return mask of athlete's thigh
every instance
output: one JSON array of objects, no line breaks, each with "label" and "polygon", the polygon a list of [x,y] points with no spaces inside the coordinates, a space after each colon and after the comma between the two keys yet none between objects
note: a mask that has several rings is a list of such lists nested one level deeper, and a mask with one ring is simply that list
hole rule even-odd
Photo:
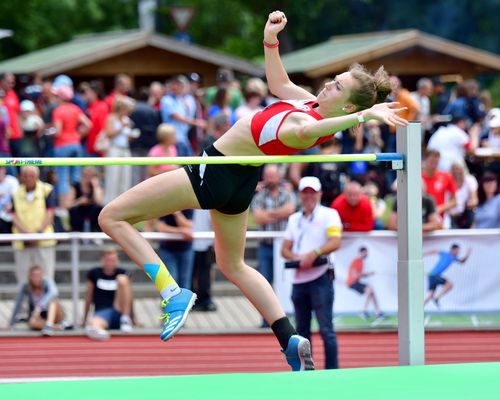
[{"label": "athlete's thigh", "polygon": [[150,178],[140,183],[118,197],[110,203],[113,209],[113,214],[120,219],[129,221],[133,223],[170,214],[176,211],[191,208],[200,208],[198,201],[194,192],[187,174],[183,168],[175,169]]},{"label": "athlete's thigh", "polygon": [[243,261],[245,245],[248,214],[248,209],[242,213],[235,215],[224,214],[216,210],[211,210],[212,225],[215,235],[215,247],[217,263],[221,267],[228,265],[234,266]]}]

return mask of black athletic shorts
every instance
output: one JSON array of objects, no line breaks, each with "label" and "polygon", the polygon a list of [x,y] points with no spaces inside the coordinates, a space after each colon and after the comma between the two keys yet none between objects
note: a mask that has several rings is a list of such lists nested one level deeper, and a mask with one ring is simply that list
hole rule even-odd
[{"label": "black athletic shorts", "polygon": [[[252,200],[260,175],[260,168],[255,166],[232,164],[203,164],[199,165],[188,165],[184,167],[188,175],[197,198],[202,209],[215,209],[226,214],[238,214],[244,212],[249,206]],[[204,151],[203,156],[225,156],[212,145]]]},{"label": "black athletic shorts", "polygon": [[431,275],[428,277],[429,285],[429,290],[435,290],[439,285],[443,285],[446,284],[447,281],[442,276],[438,275]]},{"label": "black athletic shorts", "polygon": [[358,281],[357,281],[348,287],[356,291],[360,294],[364,294],[366,287],[366,285]]}]

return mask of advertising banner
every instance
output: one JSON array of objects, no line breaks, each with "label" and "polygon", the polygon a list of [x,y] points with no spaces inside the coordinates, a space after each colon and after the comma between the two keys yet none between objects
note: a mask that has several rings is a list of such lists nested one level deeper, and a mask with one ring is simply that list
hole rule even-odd
[{"label": "advertising banner", "polygon": [[[500,232],[496,230],[451,230],[425,235],[423,244],[425,285],[422,289],[429,300],[425,307],[426,312],[500,312]],[[393,314],[397,312],[398,299],[397,276],[397,237],[395,232],[376,231],[368,233],[344,234],[340,249],[334,253],[335,277],[334,285],[335,291],[334,311],[338,314],[358,314],[363,311],[366,295],[362,293],[364,284],[372,289],[383,313]],[[283,269],[283,260],[280,255],[282,239],[275,239],[274,286],[279,298],[287,313],[293,313],[293,306],[290,300],[290,296],[294,271]],[[361,286],[349,287],[349,270],[354,260],[363,255],[362,262],[364,277],[360,279]],[[429,291],[429,284],[433,285],[437,284],[433,293]],[[370,311],[374,312],[373,304],[370,304]],[[443,290],[447,291],[441,296]]]}]

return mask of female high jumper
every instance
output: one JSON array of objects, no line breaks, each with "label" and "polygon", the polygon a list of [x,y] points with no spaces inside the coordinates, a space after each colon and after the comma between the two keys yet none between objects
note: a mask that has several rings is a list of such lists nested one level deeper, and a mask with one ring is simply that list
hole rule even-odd
[{"label": "female high jumper", "polygon": [[[152,177],[132,188],[108,204],[102,211],[99,218],[100,226],[152,280],[163,299],[164,325],[160,336],[162,340],[168,340],[180,330],[197,296],[188,289],[180,288],[151,246],[134,227],[136,223],[175,213],[188,208],[210,209],[215,238],[216,263],[226,277],[237,286],[252,303],[271,327],[281,346],[289,364],[294,371],[314,369],[309,340],[298,335],[286,316],[270,284],[253,268],[246,265],[243,259],[245,246],[248,210],[259,176],[259,167],[251,165],[204,165],[191,165]],[[382,66],[373,76],[357,64],[327,83],[317,97],[291,82],[280,60],[277,35],[285,27],[287,20],[283,12],[275,11],[269,14],[264,33],[265,70],[270,91],[282,100],[253,115],[242,118],[211,146],[204,150],[203,156],[289,155],[311,148],[331,138],[333,134],[372,119],[391,125],[406,125],[407,121],[396,114],[404,109],[397,103],[383,103],[391,90],[388,77]],[[305,257],[317,257],[313,253]]]}]

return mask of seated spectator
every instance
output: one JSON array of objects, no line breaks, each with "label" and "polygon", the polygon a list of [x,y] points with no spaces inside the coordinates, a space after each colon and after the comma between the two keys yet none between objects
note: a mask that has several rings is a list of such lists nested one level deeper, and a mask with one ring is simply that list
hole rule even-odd
[{"label": "seated spectator", "polygon": [[12,225],[12,217],[11,213],[12,209],[12,196],[15,191],[19,188],[19,183],[17,179],[13,176],[7,174],[7,168],[3,166],[0,166],[0,233],[11,233]]},{"label": "seated spectator", "polygon": [[476,209],[474,227],[479,229],[492,228],[500,228],[500,195],[498,189],[498,177],[493,173],[487,172],[481,177],[478,192],[478,205]]},{"label": "seated spectator", "polygon": [[42,267],[35,265],[28,270],[27,282],[22,285],[20,290],[17,295],[14,307],[10,321],[10,327],[14,327],[18,319],[18,315],[26,297],[28,300],[28,327],[33,330],[41,331],[44,336],[53,336],[55,324],[59,324],[59,329],[68,329],[72,326],[64,320],[64,312],[58,300],[58,291],[55,282],[51,279],[44,277]]},{"label": "seated spectator", "polygon": [[[433,198],[425,192],[422,195],[422,232],[428,232],[436,230],[443,228],[442,227],[441,219],[439,215],[436,211],[436,207]],[[392,211],[389,216],[387,228],[389,230],[397,230],[397,202],[398,201],[394,200]]]},{"label": "seated spectator", "polygon": [[81,182],[74,184],[70,191],[69,202],[70,227],[72,231],[82,232],[86,231],[85,224],[88,221],[90,232],[101,232],[98,222],[98,216],[103,207],[103,189],[98,177],[98,173],[96,168],[92,166],[87,166],[83,168]]},{"label": "seated spectator", "polygon": [[[177,157],[178,153],[176,146],[177,140],[175,127],[172,125],[163,123],[158,126],[156,134],[159,143],[150,149],[147,155],[149,157]],[[148,176],[154,176],[164,172],[179,168],[179,165],[171,164],[163,164],[159,165],[152,165],[148,166]]]},{"label": "seated spectator", "polygon": [[[119,329],[125,332],[132,332],[132,307],[133,299],[131,281],[125,270],[119,267],[119,258],[117,250],[113,247],[107,247],[102,251],[101,262],[101,266],[90,270],[87,275],[87,289],[85,299],[82,326],[86,326],[86,333],[89,338],[97,340],[107,340],[110,336],[108,329]],[[92,304],[94,305],[94,315],[91,319],[88,325],[86,325],[88,315]]]},{"label": "seated spectator", "polygon": [[338,196],[331,204],[330,207],[336,209],[340,216],[343,226],[343,230],[347,232],[358,231],[371,231],[374,226],[374,219],[372,206],[368,197],[362,193],[362,187],[357,181],[350,181],[345,186],[343,193]]},{"label": "seated spectator", "polygon": [[455,116],[447,126],[442,126],[433,133],[426,148],[438,151],[440,155],[438,168],[444,171],[449,171],[453,161],[458,161],[465,162],[465,157],[466,151],[472,150],[470,138],[466,131],[466,116]]},{"label": "seated spectator", "polygon": [[447,212],[456,206],[455,194],[456,190],[452,177],[449,173],[438,169],[440,154],[437,150],[430,149],[425,152],[422,167],[422,177],[426,193],[430,195],[434,200],[437,211],[442,218],[444,217],[444,213]]},{"label": "seated spectator", "polygon": [[380,191],[378,185],[372,181],[368,181],[363,187],[363,191],[365,195],[369,197],[372,208],[375,221],[373,229],[377,229],[380,230],[384,229],[384,225],[382,221],[386,210],[386,204],[384,199],[380,198]]},{"label": "seated spectator", "polygon": [[467,229],[471,227],[474,221],[474,210],[478,203],[478,183],[475,177],[467,172],[466,169],[465,164],[461,162],[454,162],[451,167],[450,172],[457,190],[455,195],[457,203],[456,207],[455,207],[449,211],[449,215],[451,218],[451,228],[458,229]]}]

